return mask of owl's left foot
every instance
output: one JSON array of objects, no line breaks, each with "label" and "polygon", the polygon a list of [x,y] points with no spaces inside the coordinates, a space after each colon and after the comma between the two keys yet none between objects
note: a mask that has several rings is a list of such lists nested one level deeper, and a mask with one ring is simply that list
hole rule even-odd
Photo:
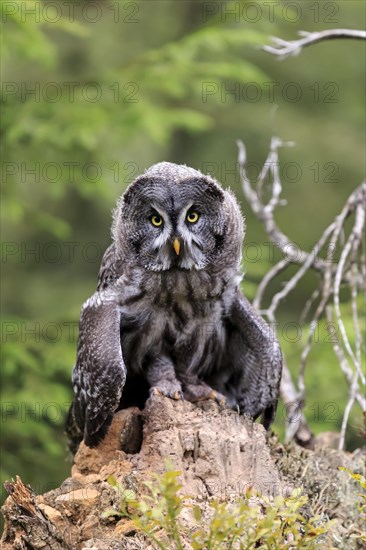
[{"label": "owl's left foot", "polygon": [[184,398],[191,402],[195,402],[205,400],[212,400],[216,402],[221,406],[228,406],[229,404],[227,398],[222,394],[218,392],[205,383],[198,384],[184,384]]}]

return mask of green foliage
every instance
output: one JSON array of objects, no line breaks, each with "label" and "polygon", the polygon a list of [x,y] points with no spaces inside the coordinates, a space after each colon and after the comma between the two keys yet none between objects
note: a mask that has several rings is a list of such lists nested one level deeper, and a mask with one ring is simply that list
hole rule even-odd
[{"label": "green foliage", "polygon": [[[72,398],[72,389],[70,385],[70,373],[75,351],[65,332],[57,342],[53,344],[34,333],[28,335],[27,342],[20,344],[15,337],[3,344],[2,349],[1,399],[2,403],[2,436],[7,452],[2,454],[1,475],[2,481],[13,478],[16,473],[22,472],[24,481],[31,484],[36,493],[42,493],[57,487],[67,474],[71,466],[66,457],[68,456],[64,431],[65,418]],[[21,322],[8,321],[9,324],[21,331]],[[37,328],[33,325],[30,330],[34,331]]]},{"label": "green foliage", "polygon": [[[36,16],[24,18],[24,6],[30,14],[40,12],[43,6],[38,0],[27,0],[26,4],[20,0],[13,0],[9,2],[5,0],[0,3],[0,15],[2,22],[6,21],[6,27],[1,27],[4,33],[2,43],[2,58],[6,59],[10,52],[18,54],[21,58],[39,63],[47,68],[51,68],[55,64],[57,55],[56,48],[45,32],[45,28],[50,26],[44,20],[42,23],[40,16],[38,22]],[[55,6],[47,6],[47,17],[52,23],[55,29],[64,31],[79,36],[85,36],[87,30],[75,21],[71,22],[65,17],[58,18],[58,14]]]},{"label": "green foliage", "polygon": [[135,492],[129,489],[123,489],[116,479],[113,475],[108,475],[107,481],[114,489],[118,494],[120,501],[120,505],[118,510],[111,508],[104,511],[101,515],[102,519],[107,519],[111,517],[130,517],[130,515],[136,502],[136,496]]},{"label": "green foliage", "polygon": [[[179,480],[180,472],[167,470],[162,476],[155,476],[155,481],[146,483],[150,493],[133,502],[136,496],[129,491],[123,490],[113,478],[110,482],[122,495],[121,510],[106,510],[104,517],[116,516],[133,518],[137,528],[141,531],[162,550],[174,549],[183,550],[185,541],[195,550],[218,550],[255,548],[277,550],[289,548],[317,549],[321,543],[323,548],[331,548],[326,535],[330,529],[333,522],[324,520],[320,516],[305,518],[301,511],[308,501],[307,497],[295,491],[288,497],[278,496],[272,499],[257,495],[249,490],[245,496],[232,503],[212,499],[205,508],[202,504],[192,505],[189,498],[180,494],[182,486]],[[190,516],[191,527],[182,519]],[[127,503],[135,511],[129,513]]]},{"label": "green foliage", "polygon": [[[359,495],[361,500],[360,504],[358,508],[362,519],[364,520],[364,525],[366,522],[366,478],[362,474],[358,474],[354,472],[348,468],[344,467],[339,467],[339,469],[347,472],[350,476],[364,491]],[[358,535],[351,535],[352,537],[366,542],[366,530],[364,529],[363,533],[361,533],[357,536]]]},{"label": "green foliage", "polygon": [[180,472],[168,470],[161,477],[155,476],[155,482],[145,482],[151,495],[146,495],[141,501],[137,503],[137,511],[139,515],[135,518],[136,523],[139,528],[161,548],[165,548],[156,536],[159,531],[163,530],[167,535],[170,543],[174,543],[176,550],[183,550],[183,546],[181,538],[183,531],[179,523],[179,517],[184,507],[186,497],[179,495],[178,493],[182,487],[178,479]]},{"label": "green foliage", "polygon": [[[56,185],[48,185],[47,174],[41,173],[40,182],[44,187],[42,200],[58,201],[71,188],[82,196],[99,194],[103,199],[110,196],[106,189],[110,187],[113,173],[110,167],[121,160],[121,152],[128,143],[142,135],[153,144],[166,145],[175,130],[179,129],[195,133],[210,130],[213,126],[215,109],[231,105],[221,102],[221,94],[215,94],[215,103],[204,108],[202,96],[204,83],[213,81],[216,88],[233,80],[242,83],[249,81],[266,79],[265,73],[252,63],[242,58],[241,49],[247,44],[258,44],[266,37],[259,31],[242,32],[218,21],[206,29],[194,29],[183,37],[154,48],[134,52],[117,65],[105,64],[99,68],[97,79],[87,68],[82,68],[76,80],[72,66],[64,71],[57,44],[60,39],[57,33],[70,34],[82,45],[83,39],[88,39],[91,30],[86,23],[61,19],[53,24],[52,6],[46,10],[49,18],[37,23],[34,17],[21,18],[21,9],[10,16],[5,16],[4,41],[9,46],[4,52],[5,74],[12,61],[23,61],[30,58],[37,66],[37,80],[29,73],[27,82],[9,81],[4,88],[2,100],[5,107],[1,125],[4,143],[7,147],[7,162],[17,162],[19,150],[29,166],[34,168],[35,159],[49,160],[61,167],[71,161],[75,163],[71,180],[69,170],[63,169]],[[11,185],[7,190],[8,214],[15,222],[39,209],[40,203],[18,199],[24,189],[17,173],[6,177]],[[101,177],[91,183],[83,170],[92,155],[92,162],[103,168]],[[57,216],[48,214],[48,230],[59,236],[61,223]],[[114,31],[112,10],[105,10],[104,17]],[[30,11],[37,6],[42,12],[43,2],[30,0],[27,7]],[[42,228],[45,224],[40,216],[33,215],[33,223]],[[108,130],[117,115],[119,123],[113,126],[113,137]],[[81,8],[75,7],[75,17],[81,18]],[[28,93],[24,89],[37,91]],[[32,181],[33,175],[26,180]]]}]

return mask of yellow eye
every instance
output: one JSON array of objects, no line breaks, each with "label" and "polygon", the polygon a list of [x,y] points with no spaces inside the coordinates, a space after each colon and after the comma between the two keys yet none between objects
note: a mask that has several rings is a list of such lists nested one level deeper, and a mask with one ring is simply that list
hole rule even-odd
[{"label": "yellow eye", "polygon": [[157,215],[153,215],[150,219],[153,226],[158,227],[162,225],[163,223],[163,218],[161,216]]},{"label": "yellow eye", "polygon": [[193,211],[187,214],[186,219],[189,223],[195,223],[197,222],[199,218],[199,214],[197,212]]}]

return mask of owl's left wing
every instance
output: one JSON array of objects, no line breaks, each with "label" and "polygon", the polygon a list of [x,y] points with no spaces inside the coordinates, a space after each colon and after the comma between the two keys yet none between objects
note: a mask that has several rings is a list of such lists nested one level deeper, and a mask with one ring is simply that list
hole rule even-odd
[{"label": "owl's left wing", "polygon": [[228,355],[234,372],[233,383],[231,389],[233,396],[238,404],[241,412],[246,413],[255,418],[262,415],[262,422],[267,430],[273,420],[277,406],[282,369],[282,353],[274,331],[263,319],[242,293],[238,290],[230,311],[229,317],[230,335],[228,345]]}]

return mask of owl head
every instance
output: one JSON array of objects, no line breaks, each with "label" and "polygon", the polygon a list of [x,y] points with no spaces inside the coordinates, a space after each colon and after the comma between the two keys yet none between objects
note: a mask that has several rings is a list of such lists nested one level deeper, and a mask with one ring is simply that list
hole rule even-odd
[{"label": "owl head", "polygon": [[150,271],[164,271],[173,269],[192,270],[203,270],[213,265],[220,266],[239,266],[243,236],[243,219],[237,201],[231,192],[225,190],[212,178],[190,167],[166,162],[162,162],[152,166],[129,186],[118,202],[114,215],[112,234],[117,250],[123,258]]}]

